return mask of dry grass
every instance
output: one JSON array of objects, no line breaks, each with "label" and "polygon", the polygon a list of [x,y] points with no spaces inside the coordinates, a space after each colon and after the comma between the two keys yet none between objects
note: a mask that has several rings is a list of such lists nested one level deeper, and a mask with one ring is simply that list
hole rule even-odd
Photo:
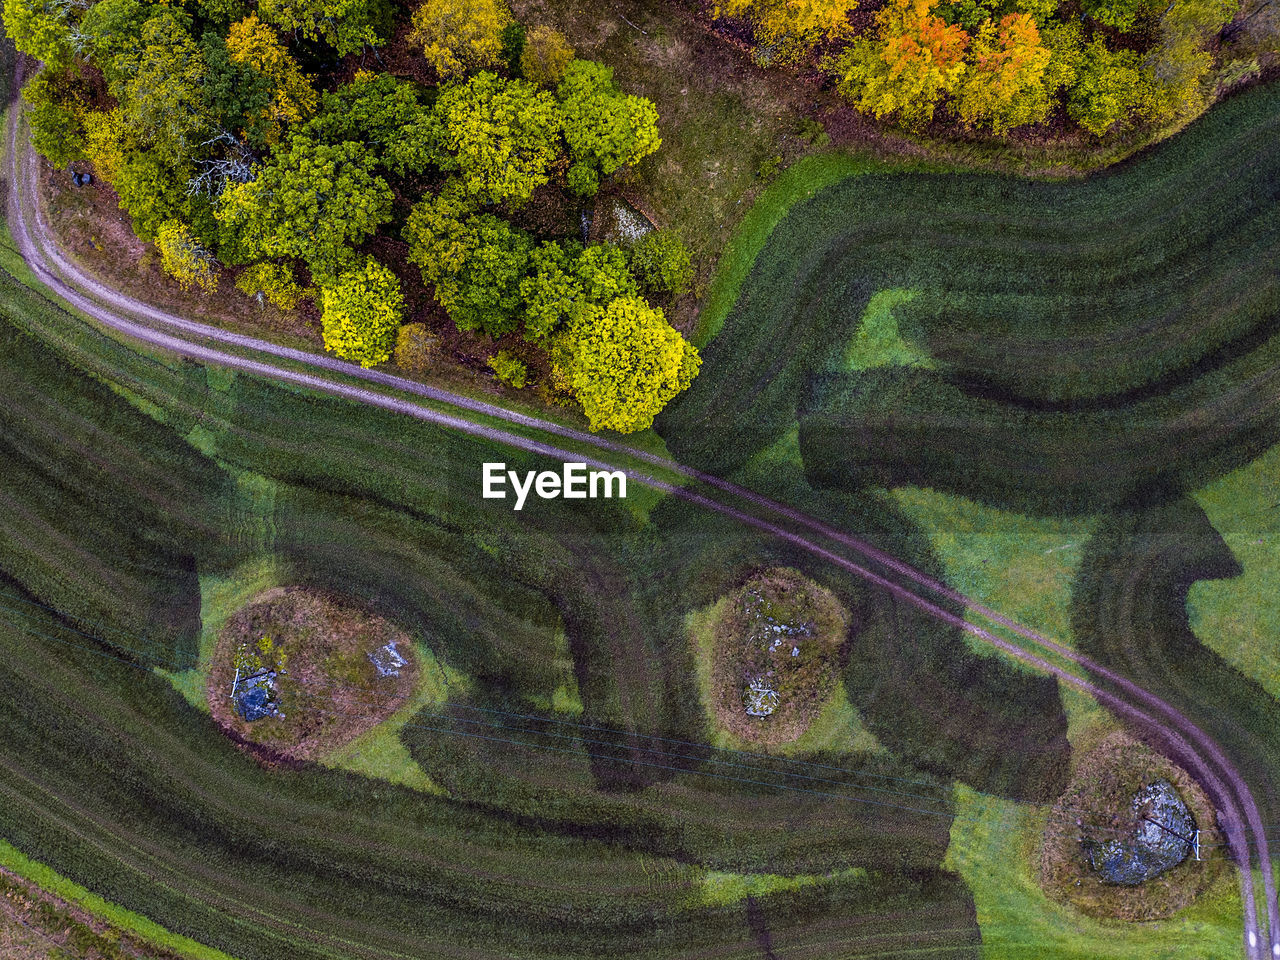
[{"label": "dry grass", "polygon": [[[795,740],[805,732],[822,711],[834,687],[848,633],[849,615],[832,593],[792,569],[778,568],[759,573],[727,598],[712,629],[714,651],[711,674],[713,712],[719,725],[740,740],[759,745],[774,745]],[[762,678],[780,695],[776,710],[767,717],[751,717],[745,711],[742,692],[754,678]],[[783,625],[812,627],[805,636],[794,639],[785,637],[774,647],[759,629],[766,617]],[[800,653],[792,657],[793,645]]]},{"label": "dry grass", "polygon": [[[212,715],[225,731],[256,755],[267,761],[311,760],[339,748],[392,715],[414,691],[417,668],[411,639],[391,623],[334,597],[296,587],[270,589],[233,615],[219,635],[206,688]],[[277,695],[283,715],[247,723],[235,713],[229,695],[235,672],[233,657],[243,643],[251,649],[262,636],[270,636],[277,648],[287,654],[286,672],[278,679]],[[409,662],[398,677],[380,677],[367,655],[393,640],[398,650]]]},{"label": "dry grass", "polygon": [[[1212,802],[1188,773],[1124,733],[1116,731],[1103,739],[1090,753],[1079,760],[1074,778],[1049,815],[1049,824],[1057,826],[1046,833],[1040,857],[1042,880],[1047,892],[1093,918],[1147,921],[1170,917],[1187,906],[1228,868]],[[1160,778],[1172,783],[1193,815],[1201,832],[1204,861],[1189,858],[1172,870],[1137,886],[1120,886],[1103,883],[1087,862],[1081,844],[1081,834],[1062,825],[1072,824],[1119,829],[1128,814],[1130,800],[1138,790]]]}]

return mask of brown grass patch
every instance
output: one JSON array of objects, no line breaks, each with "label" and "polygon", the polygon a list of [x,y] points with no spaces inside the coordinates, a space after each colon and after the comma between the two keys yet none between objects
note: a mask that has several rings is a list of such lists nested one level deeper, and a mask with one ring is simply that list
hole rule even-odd
[{"label": "brown grass patch", "polygon": [[[1053,808],[1041,850],[1041,879],[1047,893],[1092,917],[1136,921],[1164,919],[1185,908],[1229,868],[1213,803],[1188,773],[1122,731],[1111,733],[1078,762],[1075,776]],[[1161,778],[1172,783],[1195,818],[1201,832],[1202,862],[1190,857],[1174,869],[1136,886],[1105,884],[1091,868],[1081,844],[1087,828],[1122,829],[1128,819],[1131,799],[1141,788]]]},{"label": "brown grass patch", "polygon": [[[719,618],[712,627],[711,697],[716,720],[726,731],[743,740],[767,746],[796,740],[818,716],[835,683],[848,633],[849,615],[831,592],[790,568],[774,568],[757,574],[728,597]],[[773,713],[763,717],[749,716],[744,701],[744,692],[753,680],[760,680],[778,692],[778,701]]]},{"label": "brown grass patch", "polygon": [[[225,732],[251,752],[269,762],[310,760],[345,744],[390,716],[413,692],[417,671],[411,639],[398,627],[342,599],[299,587],[270,589],[231,616],[218,637],[206,691],[212,715]],[[235,675],[234,656],[243,643],[251,648],[265,635],[288,656],[285,671],[278,679],[277,696],[283,716],[246,722],[235,712],[230,693]],[[394,640],[400,653],[408,662],[397,677],[380,677],[368,654]]]}]

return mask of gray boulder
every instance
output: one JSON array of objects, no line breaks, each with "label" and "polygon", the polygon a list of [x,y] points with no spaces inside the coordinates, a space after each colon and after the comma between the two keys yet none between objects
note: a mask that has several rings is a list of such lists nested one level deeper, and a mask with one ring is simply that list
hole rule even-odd
[{"label": "gray boulder", "polygon": [[1142,788],[1133,798],[1130,807],[1133,828],[1105,839],[1088,838],[1083,841],[1083,847],[1092,867],[1104,882],[1119,885],[1134,886],[1161,875],[1184,861],[1192,853],[1192,843],[1197,827],[1193,816],[1171,783],[1162,779]]}]

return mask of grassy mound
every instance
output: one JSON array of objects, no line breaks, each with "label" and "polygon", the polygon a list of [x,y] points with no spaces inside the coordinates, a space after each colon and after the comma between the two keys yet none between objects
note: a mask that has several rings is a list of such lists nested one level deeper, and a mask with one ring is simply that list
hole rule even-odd
[{"label": "grassy mound", "polygon": [[[219,635],[208,680],[208,698],[212,716],[238,740],[259,748],[258,755],[291,760],[314,759],[347,743],[394,713],[413,691],[416,672],[410,637],[390,623],[347,602],[309,590],[274,588],[233,614]],[[238,713],[231,693],[235,679],[266,670],[273,671],[273,715],[248,721]],[[396,675],[381,676],[370,657],[391,642],[405,662]]]},{"label": "grassy mound", "polygon": [[[1186,907],[1230,867],[1223,850],[1224,837],[1217,828],[1213,802],[1185,771],[1122,732],[1109,735],[1079,761],[1075,776],[1052,810],[1044,838],[1041,859],[1042,880],[1048,892],[1092,917],[1146,921],[1167,918]],[[1089,863],[1082,843],[1087,838],[1121,837],[1131,825],[1130,801],[1139,790],[1161,780],[1171,783],[1199,825],[1204,860],[1188,859],[1164,873],[1131,887],[1105,883]],[[1075,824],[1075,829],[1063,829],[1062,824]]]},{"label": "grassy mound", "polygon": [[761,744],[776,744],[797,739],[819,715],[839,673],[841,653],[849,630],[849,617],[833,594],[793,569],[773,569],[757,574],[729,597],[714,627],[714,655],[712,671],[712,694],[716,721],[736,737]]}]

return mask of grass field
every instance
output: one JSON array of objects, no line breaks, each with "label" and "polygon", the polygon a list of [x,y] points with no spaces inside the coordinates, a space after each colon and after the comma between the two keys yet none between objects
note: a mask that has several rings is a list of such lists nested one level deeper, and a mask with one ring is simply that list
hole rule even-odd
[{"label": "grass field", "polygon": [[1079,960],[1084,957],[1106,960],[1183,960],[1192,944],[1196,957],[1205,960],[1236,960],[1241,954],[1239,886],[1230,873],[1182,914],[1167,921],[1132,924],[1094,920],[1048,898],[1040,886],[1038,874],[1038,844],[1046,826],[1044,809],[988,797],[959,786],[957,790],[957,809],[965,815],[954,824],[946,865],[959,873],[973,890],[983,937],[982,960]]},{"label": "grass field", "polygon": [[[513,526],[509,510],[478,500],[476,465],[497,452],[464,437],[317,397],[134,354],[12,286],[3,289],[15,311],[3,358],[28,384],[0,416],[32,481],[0,487],[9,498],[50,497],[4,557],[8,598],[0,623],[0,726],[0,831],[15,847],[64,877],[174,932],[238,957],[431,956],[521,942],[528,957],[620,953],[635,956],[755,955],[762,930],[781,948],[823,956],[876,956],[889,945],[925,945],[940,956],[972,956],[977,935],[968,891],[938,867],[947,845],[951,803],[945,780],[927,780],[926,812],[864,802],[883,778],[921,779],[921,771],[884,750],[830,773],[820,792],[786,759],[762,761],[712,747],[697,697],[683,621],[753,566],[801,562],[729,525],[708,539],[702,515],[658,501],[645,516],[608,502],[583,511],[540,500]],[[340,589],[412,629],[448,683],[421,688],[419,701],[320,767],[264,771],[229,743],[189,699],[216,625],[262,586],[277,581]],[[57,497],[93,497],[95,523],[69,529]],[[94,455],[76,467],[35,455],[79,436]],[[827,586],[864,611],[880,603],[857,583],[827,577]],[[174,555],[187,556],[188,578],[162,589],[152,582]],[[114,569],[122,543],[137,542],[136,577],[122,581]],[[91,371],[52,360],[46,345],[59,337]],[[806,760],[840,749],[839,719]],[[53,577],[75,546],[74,579]],[[514,469],[534,460],[501,452]]]},{"label": "grass field", "polygon": [[[675,458],[726,474],[796,428],[809,481],[844,489],[911,484],[941,488],[1028,513],[1084,514],[1162,489],[1193,488],[1257,456],[1278,438],[1268,377],[1280,354],[1273,318],[1280,307],[1280,285],[1270,267],[1280,250],[1276,197],[1280,175],[1271,145],[1280,122],[1280,90],[1270,85],[1232,99],[1172,140],[1116,170],[1077,182],[1049,183],[981,175],[863,172],[803,199],[804,162],[793,169],[797,188],[744,222],[722,268],[726,301],[735,302],[722,331],[705,348],[703,374],[658,420]],[[849,371],[846,352],[874,295],[896,288],[916,292],[891,310],[900,335],[930,359],[935,369],[896,365]],[[715,330],[716,312],[709,303],[707,332]]]},{"label": "grass field", "polygon": [[[1037,898],[1024,870],[1038,810],[1062,792],[1074,747],[1095,734],[1099,715],[1048,680],[965,644],[963,634],[776,539],[682,501],[530,503],[520,515],[478,496],[480,462],[503,458],[513,470],[546,466],[540,459],[369,408],[133,352],[49,305],[0,272],[0,366],[9,385],[0,415],[0,592],[0,837],[59,877],[179,935],[245,960],[465,956],[517,949],[521,958],[823,957],[1007,956],[1031,939],[1146,960],[1182,934],[1238,944],[1238,908],[1227,891],[1166,929],[1079,927]],[[1266,87],[1226,105],[1178,140],[1113,174],[1072,185],[888,171],[864,158],[819,159],[783,175],[742,225],[709,297],[725,318],[695,387],[659,424],[677,458],[727,472],[1122,666],[1193,712],[1256,776],[1268,820],[1278,821],[1276,699],[1192,636],[1184,603],[1193,580],[1239,572],[1205,514],[1220,502],[1207,487],[1203,507],[1180,496],[1252,458],[1274,439],[1267,389],[1276,239],[1274,138],[1280,95]],[[235,748],[192,700],[216,628],[264,583],[340,590],[413,634],[424,666],[414,701],[324,763],[266,769]],[[706,712],[696,636],[710,606],[758,571],[791,566],[837,595],[857,626],[839,686],[811,732],[780,756],[752,755],[717,737]],[[1040,293],[1050,278],[1067,293],[1052,305]],[[1194,334],[1155,342],[1148,325]],[[1245,478],[1220,503],[1242,504]]]},{"label": "grass field", "polygon": [[1239,564],[1242,572],[1234,578],[1195,582],[1190,588],[1187,601],[1191,629],[1201,642],[1266,689],[1274,697],[1280,698],[1280,595],[1274,587],[1280,580],[1280,446],[1257,460],[1193,494]]}]

